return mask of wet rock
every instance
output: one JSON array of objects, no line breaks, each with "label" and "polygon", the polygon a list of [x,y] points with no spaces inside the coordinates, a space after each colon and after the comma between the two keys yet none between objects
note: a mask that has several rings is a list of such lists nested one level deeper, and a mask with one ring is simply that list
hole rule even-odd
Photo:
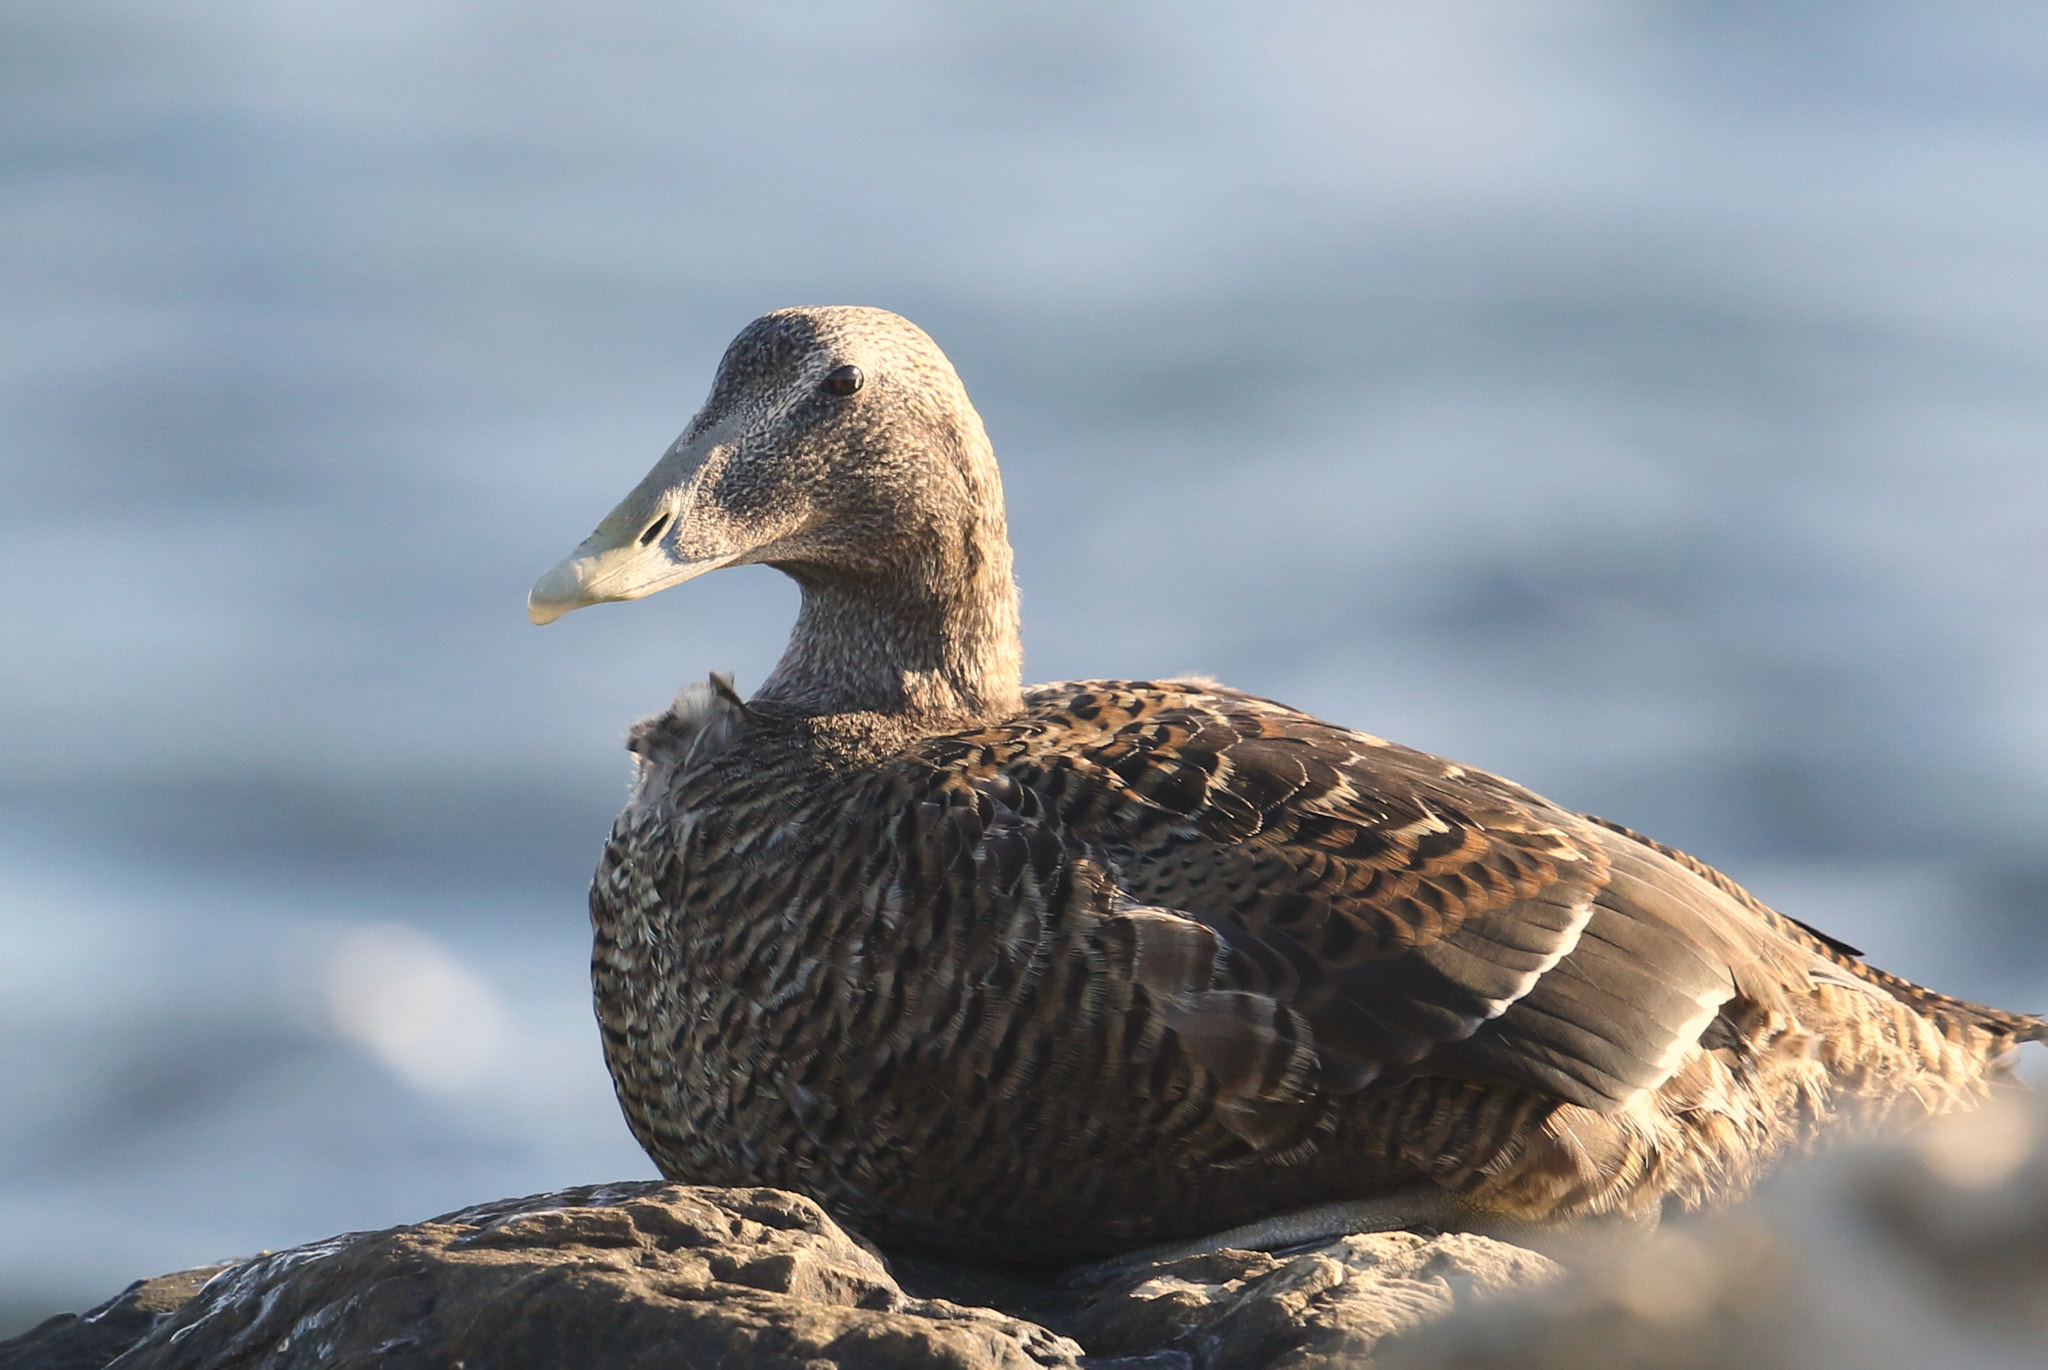
[{"label": "wet rock", "polygon": [[1273,1254],[1227,1250],[1065,1284],[1055,1273],[981,1267],[911,1255],[887,1262],[807,1200],[782,1192],[628,1183],[482,1205],[409,1227],[346,1236],[220,1268],[145,1281],[89,1313],[56,1318],[0,1348],[0,1370],[130,1370],[274,1370],[302,1366],[410,1370],[723,1366],[731,1369],[1318,1370],[1370,1365],[1395,1370],[1900,1370],[1966,1365],[1979,1370],[2048,1365],[2048,1114],[2040,1097],[2015,1095],[1887,1144],[1840,1152],[1793,1166],[1741,1210],[1625,1241],[1587,1236],[1549,1257],[1479,1236],[1383,1233]]},{"label": "wet rock", "polygon": [[97,1370],[142,1341],[188,1301],[221,1267],[206,1267],[135,1282],[117,1296],[81,1314],[66,1313],[48,1319],[20,1337],[0,1343],[0,1370]]},{"label": "wet rock", "polygon": [[[466,1209],[418,1225],[338,1237],[221,1269],[166,1316],[157,1316],[121,1359],[122,1370],[291,1370],[295,1368],[407,1370],[725,1366],[767,1370],[969,1370],[1079,1366],[1080,1347],[1040,1327],[995,1311],[906,1296],[878,1254],[841,1231],[814,1203],[785,1192],[639,1184],[576,1190]],[[103,1364],[54,1320],[0,1349],[4,1370]]]},{"label": "wet rock", "polygon": [[1472,1301],[1553,1278],[1558,1269],[1546,1258],[1480,1237],[1397,1233],[1347,1238],[1279,1256],[1238,1250],[1155,1264],[1074,1287],[1050,1273],[987,1268],[912,1256],[891,1267],[807,1200],[775,1190],[732,1190],[643,1183],[584,1189],[473,1207],[413,1226],[343,1236],[225,1267],[147,1281],[86,1315],[55,1319],[0,1350],[0,1370],[98,1370],[119,1355],[121,1370],[380,1366],[385,1369],[712,1366],[749,1370],[1064,1368],[1095,1370],[1254,1370],[1358,1365],[1381,1343]]},{"label": "wet rock", "polygon": [[892,1267],[807,1200],[780,1191],[716,1189],[645,1183],[583,1189],[473,1207],[409,1227],[343,1236],[221,1268],[149,1280],[88,1314],[55,1319],[0,1349],[0,1370],[98,1370],[119,1356],[121,1370],[378,1366],[382,1370],[723,1366],[739,1370],[923,1370],[1066,1370],[1300,1370],[1361,1363],[1376,1347],[1461,1305],[1556,1276],[1549,1259],[1480,1237],[1397,1233],[1347,1238],[1283,1255],[1231,1251],[1146,1266],[1072,1287],[1050,1272],[991,1268],[912,1256]]}]

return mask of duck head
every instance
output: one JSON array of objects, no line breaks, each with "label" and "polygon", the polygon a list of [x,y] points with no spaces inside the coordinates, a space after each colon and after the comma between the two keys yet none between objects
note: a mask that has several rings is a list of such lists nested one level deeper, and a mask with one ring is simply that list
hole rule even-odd
[{"label": "duck head", "polygon": [[[792,576],[804,589],[804,608],[788,654],[766,688],[830,695],[821,673],[902,678],[902,689],[842,686],[870,707],[893,708],[886,697],[930,695],[923,677],[962,670],[962,654],[987,658],[976,670],[1013,671],[1015,650],[990,643],[1015,636],[1015,597],[999,477],[985,431],[951,363],[924,332],[898,315],[870,307],[784,309],[758,319],[739,334],[721,360],[708,402],[652,470],[569,555],[541,575],[528,597],[529,618],[542,625],[590,604],[639,598],[725,566],[768,563]],[[855,643],[832,637],[871,639],[870,660],[856,660]],[[1015,675],[996,693],[1014,697]]]}]

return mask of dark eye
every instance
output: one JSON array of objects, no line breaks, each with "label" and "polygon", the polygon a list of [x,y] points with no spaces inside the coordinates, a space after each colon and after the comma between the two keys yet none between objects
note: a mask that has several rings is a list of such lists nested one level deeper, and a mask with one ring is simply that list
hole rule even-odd
[{"label": "dark eye", "polygon": [[844,365],[834,369],[825,376],[822,387],[829,393],[838,396],[851,395],[860,389],[864,381],[863,373],[857,366]]}]

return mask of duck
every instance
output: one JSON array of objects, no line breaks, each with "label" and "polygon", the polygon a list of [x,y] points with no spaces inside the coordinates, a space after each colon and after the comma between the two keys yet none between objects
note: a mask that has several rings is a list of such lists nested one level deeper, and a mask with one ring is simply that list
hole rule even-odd
[{"label": "duck", "polygon": [[1561,807],[1514,783],[1201,678],[1023,684],[1018,598],[1000,478],[989,438],[951,362],[921,328],[880,308],[777,310],[747,325],[722,356],[706,404],[642,482],[531,589],[532,622],[647,595],[729,566],[768,564],[796,581],[802,599],[785,653],[750,698],[716,674],[629,732],[635,779],[590,885],[593,992],[605,1059],[628,1127],[664,1176],[682,1183],[791,1189],[882,1245],[1025,1264],[1076,1263],[1177,1242],[1257,1247],[1392,1228],[1549,1230],[1727,1205],[1783,1159],[1832,1139],[1971,1106],[2008,1079],[2017,1044],[2048,1038],[2043,1019],[1954,999],[1869,966],[1857,949],[1767,906],[1712,866],[1618,824]]}]

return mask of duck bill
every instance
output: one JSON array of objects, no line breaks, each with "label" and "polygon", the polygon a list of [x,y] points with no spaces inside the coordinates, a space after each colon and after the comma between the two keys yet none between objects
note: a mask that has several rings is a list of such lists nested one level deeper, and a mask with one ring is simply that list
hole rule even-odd
[{"label": "duck bill", "polygon": [[734,559],[729,556],[684,561],[665,554],[663,548],[608,544],[596,534],[540,576],[529,593],[526,610],[532,623],[545,625],[576,609],[594,604],[637,599],[729,564]]},{"label": "duck bill", "polygon": [[688,515],[703,468],[719,444],[710,433],[692,443],[679,442],[582,543],[538,578],[528,595],[527,610],[532,623],[544,625],[587,605],[640,598],[731,563],[737,554],[690,558],[677,551],[678,533]]}]

